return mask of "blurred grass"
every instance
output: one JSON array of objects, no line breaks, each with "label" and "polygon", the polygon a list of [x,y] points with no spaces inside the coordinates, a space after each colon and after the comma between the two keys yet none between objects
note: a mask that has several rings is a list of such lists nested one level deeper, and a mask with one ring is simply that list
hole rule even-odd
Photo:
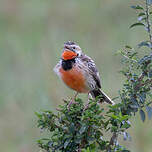
[{"label": "blurred grass", "polygon": [[[4,1],[0,1],[0,85],[0,143],[1,151],[6,152],[30,152],[39,151],[35,141],[40,137],[39,131],[36,127],[36,117],[34,112],[43,109],[50,109],[55,111],[56,106],[63,103],[61,99],[73,96],[73,91],[69,90],[57,77],[52,70],[59,59],[63,44],[65,42],[69,40],[74,40],[81,46],[85,53],[92,57],[95,61],[102,77],[102,87],[111,97],[115,97],[122,84],[122,77],[118,72],[121,68],[120,57],[114,55],[117,50],[121,48],[126,44],[133,45],[145,38],[145,32],[139,29],[129,30],[129,25],[135,21],[135,13],[130,7],[131,4],[138,2],[138,0],[133,1],[129,0],[125,1],[119,0],[112,1],[102,0],[66,0],[62,1],[52,0],[6,0]],[[124,143],[134,152],[151,152],[152,131],[151,128],[152,123],[148,120],[143,124],[137,116],[132,121],[133,126],[131,131],[132,137],[132,143],[127,142]],[[85,99],[86,99],[86,95],[80,95]]]}]

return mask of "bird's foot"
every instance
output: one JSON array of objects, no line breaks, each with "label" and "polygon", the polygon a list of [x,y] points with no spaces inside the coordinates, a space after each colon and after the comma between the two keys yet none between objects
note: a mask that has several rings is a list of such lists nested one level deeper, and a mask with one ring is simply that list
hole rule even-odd
[{"label": "bird's foot", "polygon": [[70,107],[72,104],[76,104],[75,99],[72,98],[69,103],[68,102],[67,108],[70,109]]},{"label": "bird's foot", "polygon": [[72,99],[70,101],[68,105],[68,109],[70,109],[70,106],[73,104],[77,104],[76,99],[76,98],[78,94],[78,92],[76,92],[76,93]]},{"label": "bird's foot", "polygon": [[86,111],[84,110],[88,109],[89,105],[88,102],[84,107],[83,111]]},{"label": "bird's foot", "polygon": [[84,107],[84,112],[87,108],[88,110],[90,99],[91,98],[88,98],[86,105]]}]

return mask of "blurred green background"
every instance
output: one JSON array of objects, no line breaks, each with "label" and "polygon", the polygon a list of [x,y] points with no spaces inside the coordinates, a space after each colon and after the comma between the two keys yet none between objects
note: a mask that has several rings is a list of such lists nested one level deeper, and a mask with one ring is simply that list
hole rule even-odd
[{"label": "blurred green background", "polygon": [[[143,2],[139,0],[81,0],[9,0],[1,0],[0,3],[0,152],[39,152],[40,150],[36,144],[36,140],[42,136],[39,129],[37,129],[36,124],[37,119],[34,112],[42,110],[51,110],[55,111],[58,105],[63,103],[62,99],[73,96],[73,92],[64,85],[57,77],[52,70],[58,61],[63,47],[63,43],[69,40],[76,41],[87,55],[91,56],[95,61],[102,77],[102,86],[104,91],[112,97],[117,96],[118,91],[122,86],[123,78],[118,72],[121,68],[121,60],[120,56],[114,56],[115,52],[126,44],[135,46],[140,40],[144,39],[146,33],[139,28],[129,30],[129,26],[135,21],[136,17],[135,13],[130,7],[130,5]],[[138,115],[132,119],[132,129],[129,130],[132,136],[132,141],[123,143],[134,152],[152,152],[152,121],[146,120],[146,122],[142,123]],[[80,95],[84,99],[88,100],[86,95]]]}]

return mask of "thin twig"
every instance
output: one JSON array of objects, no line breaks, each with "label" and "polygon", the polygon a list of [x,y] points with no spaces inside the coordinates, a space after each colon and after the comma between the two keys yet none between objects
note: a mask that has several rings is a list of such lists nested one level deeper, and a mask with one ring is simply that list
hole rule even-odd
[{"label": "thin twig", "polygon": [[111,146],[115,145],[116,141],[117,143],[118,134],[115,132],[114,132],[111,138],[109,143],[108,148],[107,150],[109,151],[107,152],[111,152]]}]

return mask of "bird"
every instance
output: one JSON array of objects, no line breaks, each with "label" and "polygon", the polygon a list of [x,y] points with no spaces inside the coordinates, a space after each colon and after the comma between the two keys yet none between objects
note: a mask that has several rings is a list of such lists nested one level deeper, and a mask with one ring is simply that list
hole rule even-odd
[{"label": "bird", "polygon": [[76,91],[76,93],[74,97],[75,98],[77,97],[78,93],[87,93],[89,97],[90,94],[92,98],[95,98],[101,95],[100,102],[106,102],[106,103],[114,105],[114,103],[109,96],[105,94],[101,88],[101,85],[100,76],[95,63],[91,58],[82,52],[82,50],[79,45],[72,41],[67,41],[69,42],[64,43],[63,51],[62,51],[60,60],[54,68],[54,71],[65,84],[70,88]]}]

